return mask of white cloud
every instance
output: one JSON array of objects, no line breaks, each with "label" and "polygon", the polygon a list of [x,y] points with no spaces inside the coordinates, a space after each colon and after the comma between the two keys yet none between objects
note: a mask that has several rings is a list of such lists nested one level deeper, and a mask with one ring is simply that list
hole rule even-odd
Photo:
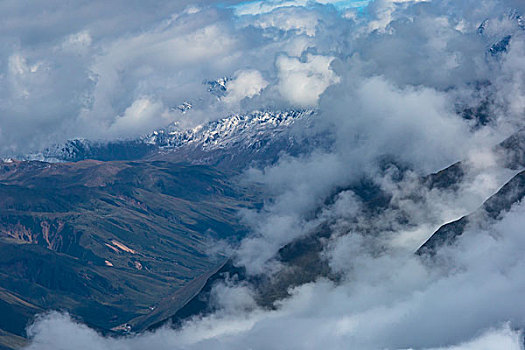
[{"label": "white cloud", "polygon": [[42,63],[37,63],[29,65],[25,57],[19,54],[15,54],[9,58],[9,70],[11,74],[18,75],[23,75],[29,73],[36,73],[40,67]]},{"label": "white cloud", "polygon": [[260,94],[261,91],[268,86],[268,82],[265,80],[260,72],[256,70],[243,70],[241,71],[237,71],[233,80],[228,81],[226,84],[226,95],[223,99],[223,101],[229,104],[239,103],[243,98],[250,98]]},{"label": "white cloud", "polygon": [[278,0],[276,1],[251,1],[245,2],[235,6],[235,10],[236,14],[240,16],[247,15],[258,15],[268,13],[273,11],[273,10],[285,7],[300,6],[304,6],[308,3],[304,0],[288,0],[284,1]]},{"label": "white cloud", "polygon": [[272,11],[272,12],[258,16],[255,20],[250,19],[249,23],[264,29],[271,28],[276,28],[287,31],[294,30],[299,34],[305,34],[308,36],[315,36],[317,31],[318,19],[317,13],[305,9],[289,8],[283,8],[281,9]]},{"label": "white cloud", "polygon": [[432,350],[506,350],[504,349],[513,350],[523,350],[522,334],[509,328],[509,324],[499,329],[490,330],[473,340],[462,344],[444,348],[434,349]]},{"label": "white cloud", "polygon": [[525,280],[522,273],[525,263],[522,252],[524,241],[522,231],[524,206],[515,208],[505,219],[486,232],[466,232],[459,245],[443,252],[441,257],[455,266],[455,270],[444,270],[442,266],[427,266],[411,254],[390,251],[386,254],[378,254],[371,249],[371,237],[357,235],[352,241],[340,242],[344,247],[351,248],[346,254],[345,279],[337,285],[325,279],[293,289],[292,298],[280,303],[278,309],[271,311],[251,310],[249,293],[243,287],[221,286],[215,293],[230,306],[222,312],[189,322],[179,331],[165,329],[149,334],[118,339],[105,338],[59,314],[52,314],[42,319],[29,329],[34,341],[29,349],[56,349],[97,347],[102,350],[118,349],[135,350],[147,346],[153,349],[285,349],[296,348],[317,349],[321,348],[338,349],[356,348],[365,350],[380,349],[428,349],[441,350],[498,349],[523,350],[522,333],[514,330],[523,326],[522,310],[525,305],[521,298]]},{"label": "white cloud", "polygon": [[140,97],[133,102],[124,112],[123,115],[117,117],[113,123],[109,128],[109,132],[118,137],[128,136],[140,136],[144,134],[149,130],[161,127],[166,124],[166,120],[162,120],[164,108],[161,102],[151,100],[151,98],[145,97]]},{"label": "white cloud", "polygon": [[308,54],[304,62],[295,57],[279,56],[276,62],[279,80],[278,87],[280,94],[292,104],[304,107],[316,105],[321,94],[331,85],[339,82],[339,77],[331,70],[330,65],[334,58],[326,56]]},{"label": "white cloud", "polygon": [[339,9],[356,8],[365,7],[371,0],[315,0],[311,1],[307,0],[267,0],[265,1],[250,1],[244,2],[238,5],[234,6],[236,14],[240,16],[247,15],[258,15],[268,13],[280,8],[293,7],[307,7],[315,4],[332,5]]},{"label": "white cloud", "polygon": [[88,31],[82,31],[77,33],[70,35],[65,39],[62,45],[63,49],[67,51],[71,51],[79,53],[86,53],[89,47],[92,43],[92,38]]}]

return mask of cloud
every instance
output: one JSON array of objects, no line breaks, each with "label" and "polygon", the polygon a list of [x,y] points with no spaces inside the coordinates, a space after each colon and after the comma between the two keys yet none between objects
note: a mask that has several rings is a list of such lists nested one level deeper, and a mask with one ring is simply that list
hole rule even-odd
[{"label": "cloud", "polygon": [[261,91],[268,86],[268,82],[265,80],[260,72],[256,70],[243,70],[241,71],[237,71],[233,80],[228,81],[226,84],[226,95],[223,99],[223,101],[229,104],[238,103],[245,98],[250,98],[260,94]]},{"label": "cloud", "polygon": [[67,51],[68,50],[80,54],[86,53],[89,47],[92,43],[92,38],[88,31],[82,31],[77,33],[72,34],[65,39],[62,45],[63,49]]},{"label": "cloud", "polygon": [[519,350],[523,348],[522,343],[522,335],[518,332],[514,331],[507,325],[499,329],[495,329],[488,331],[484,334],[473,340],[462,344],[445,348],[435,349],[436,350],[479,350],[500,349]]},{"label": "cloud", "polygon": [[302,61],[298,58],[283,56],[278,57],[276,63],[279,79],[278,88],[281,95],[291,103],[303,107],[307,107],[316,105],[321,94],[331,85],[336,83],[340,80],[335,73],[330,69],[330,65],[334,58],[325,56],[308,54],[305,61]]},{"label": "cloud", "polygon": [[162,103],[153,101],[147,97],[141,97],[136,100],[124,111],[123,115],[117,117],[109,129],[109,132],[113,132],[115,135],[132,136],[141,136],[146,129],[150,128],[161,127],[166,124],[166,118],[169,122],[169,116]]},{"label": "cloud", "polygon": [[[101,1],[93,1],[73,9],[41,1],[34,3],[29,10],[21,3],[3,2],[0,10],[9,20],[2,23],[0,36],[3,40],[0,58],[0,120],[4,133],[0,143],[0,155],[13,156],[37,150],[68,138],[79,137],[103,140],[134,137],[137,132],[148,133],[160,125],[144,123],[142,129],[124,127],[121,117],[134,102],[146,96],[168,108],[190,101],[194,108],[186,114],[175,116],[180,125],[192,126],[225,116],[231,109],[232,101],[241,99],[242,93],[252,97],[264,87],[271,87],[253,108],[270,105],[287,107],[291,104],[277,92],[278,75],[286,74],[285,70],[278,72],[274,62],[284,53],[300,57],[306,50],[325,40],[310,37],[321,18],[323,23],[335,23],[340,19],[338,14],[326,9],[308,10],[298,17],[293,11],[282,10],[259,19],[259,25],[237,16],[226,6],[213,2],[182,1],[178,3],[158,1],[155,6],[133,5],[118,1],[111,4]],[[316,97],[335,80],[321,54],[304,61],[301,69],[292,72],[296,78],[309,83],[314,91],[310,97],[302,93],[301,103],[315,103]],[[230,87],[230,96],[220,102],[209,96],[202,82],[249,71],[259,71],[264,78],[252,76],[254,85],[249,88],[246,80]],[[285,30],[290,33],[282,38],[276,30]],[[281,84],[293,84],[284,75]],[[246,73],[239,78],[247,79]]]},{"label": "cloud", "polygon": [[302,8],[293,8],[288,7],[284,8],[279,8],[271,11],[271,12],[260,15],[254,20],[250,17],[250,23],[264,29],[271,28],[275,28],[286,31],[292,30],[299,34],[305,34],[310,37],[315,36],[317,32],[317,27],[319,23],[319,17],[316,12]]}]

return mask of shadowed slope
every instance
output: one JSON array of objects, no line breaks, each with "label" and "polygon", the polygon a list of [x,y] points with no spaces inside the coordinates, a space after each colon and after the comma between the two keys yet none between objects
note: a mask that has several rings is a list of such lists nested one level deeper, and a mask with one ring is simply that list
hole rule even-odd
[{"label": "shadowed slope", "polygon": [[458,236],[462,235],[470,223],[476,222],[480,223],[486,220],[495,220],[499,218],[501,214],[508,211],[515,204],[521,201],[525,195],[525,171],[516,175],[495,194],[492,196],[476,211],[455,221],[448,223],[442,226],[417,250],[417,254],[435,254],[440,247],[454,242]]}]

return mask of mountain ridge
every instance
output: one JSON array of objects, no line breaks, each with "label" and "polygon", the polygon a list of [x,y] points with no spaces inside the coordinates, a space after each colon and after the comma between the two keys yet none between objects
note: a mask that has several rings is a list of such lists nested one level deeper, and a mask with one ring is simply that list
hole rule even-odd
[{"label": "mountain ridge", "polygon": [[[227,148],[231,150],[236,149],[237,153],[243,152],[253,156],[257,153],[261,153],[258,159],[262,160],[262,153],[276,155],[285,148],[293,147],[297,135],[292,135],[292,126],[297,123],[310,123],[315,116],[316,111],[307,109],[272,111],[255,111],[244,114],[235,114],[188,129],[182,129],[176,124],[172,124],[165,128],[156,130],[149,134],[135,139],[105,142],[101,141],[90,141],[86,139],[77,139],[69,140],[65,144],[52,146],[40,152],[19,157],[24,160],[37,160],[47,162],[75,162],[88,159],[105,161],[122,160],[157,159],[169,156],[194,164],[218,165],[221,161],[220,156],[221,151]],[[236,163],[247,162],[244,158]]]}]

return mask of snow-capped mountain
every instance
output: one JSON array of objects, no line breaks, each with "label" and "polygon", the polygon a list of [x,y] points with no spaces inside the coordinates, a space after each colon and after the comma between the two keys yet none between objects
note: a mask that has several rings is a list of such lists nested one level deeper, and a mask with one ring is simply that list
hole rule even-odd
[{"label": "snow-capped mountain", "polygon": [[197,144],[204,149],[212,150],[213,149],[225,148],[234,144],[244,143],[246,147],[253,147],[263,134],[270,133],[274,134],[288,131],[291,125],[299,120],[303,120],[310,117],[315,113],[311,110],[304,110],[300,111],[268,112],[257,111],[246,115],[235,115],[202,125],[200,125],[192,129],[182,130],[178,129],[176,125],[172,125],[168,128],[155,131],[151,134],[141,138],[141,142],[159,147],[164,150],[185,146],[192,144]]},{"label": "snow-capped mountain", "polygon": [[159,157],[199,164],[215,164],[223,162],[227,157],[231,160],[236,159],[240,162],[248,163],[252,160],[258,160],[262,157],[270,159],[277,156],[281,151],[298,151],[298,137],[292,133],[292,126],[299,122],[308,124],[315,114],[314,110],[290,110],[288,111],[257,111],[247,114],[238,114],[197,126],[191,129],[181,129],[178,125],[174,124],[137,139],[106,142],[94,141],[79,139],[70,140],[62,145],[56,145],[47,149],[40,153],[29,155],[26,159],[42,160],[52,162],[77,161],[86,159],[107,160],[129,160],[150,158],[158,159]]}]

